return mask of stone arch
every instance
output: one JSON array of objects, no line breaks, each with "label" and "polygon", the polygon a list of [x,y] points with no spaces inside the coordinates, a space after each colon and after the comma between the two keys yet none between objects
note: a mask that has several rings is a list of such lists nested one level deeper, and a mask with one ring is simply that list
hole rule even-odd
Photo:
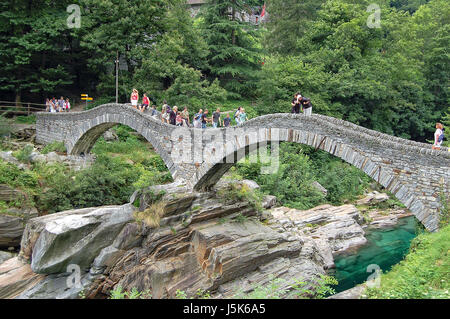
[{"label": "stone arch", "polygon": [[97,141],[106,131],[119,124],[126,125],[144,137],[154,148],[155,152],[159,154],[172,175],[173,179],[177,178],[178,172],[177,167],[173,162],[169,152],[172,145],[165,145],[161,140],[165,138],[164,132],[170,132],[171,128],[167,125],[126,105],[109,104],[103,105],[91,110],[78,113],[58,114],[53,114],[52,125],[55,125],[54,118],[62,119],[65,126],[63,142],[65,143],[67,150],[70,155],[75,155],[88,154]]},{"label": "stone arch", "polygon": [[[439,227],[439,210],[437,200],[438,182],[445,191],[449,189],[448,178],[448,154],[434,151],[417,142],[397,143],[404,140],[377,132],[365,129],[360,132],[354,132],[355,125],[349,125],[344,121],[334,119],[324,127],[318,128],[314,126],[319,122],[330,121],[328,117],[314,116],[310,119],[284,114],[285,123],[281,125],[273,121],[277,115],[262,117],[249,122],[243,128],[271,127],[266,129],[263,138],[259,138],[257,142],[250,142],[244,137],[239,140],[233,140],[232,144],[219,163],[203,163],[193,179],[193,188],[199,190],[212,187],[240,159],[238,153],[242,157],[242,149],[254,149],[261,144],[265,145],[270,142],[292,142],[310,146],[327,152],[337,157],[361,170],[388,190],[414,214],[425,226],[429,231],[436,231]],[[269,138],[273,129],[280,129],[279,139]],[[437,168],[440,173],[433,176],[427,176],[425,172],[429,172]],[[224,159],[231,156],[236,158],[235,163],[226,163]],[[434,178],[440,174],[440,182],[428,180]],[[311,121],[312,125],[306,125],[305,121]],[[272,125],[266,125],[269,119]],[[435,184],[429,189],[429,183]]]}]

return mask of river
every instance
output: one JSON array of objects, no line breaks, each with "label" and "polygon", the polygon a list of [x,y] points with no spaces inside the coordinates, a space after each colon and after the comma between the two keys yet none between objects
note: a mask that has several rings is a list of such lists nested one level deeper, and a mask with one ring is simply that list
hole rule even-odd
[{"label": "river", "polygon": [[405,256],[408,253],[411,241],[417,236],[418,222],[414,216],[400,219],[398,224],[394,228],[378,229],[371,229],[370,227],[366,229],[366,236],[368,243],[354,254],[337,256],[335,259],[336,268],[330,271],[330,275],[332,275],[338,280],[339,285],[334,287],[337,293],[342,292],[366,281],[373,271],[367,272],[368,265],[378,265],[383,272],[389,271],[392,267],[400,262]]}]

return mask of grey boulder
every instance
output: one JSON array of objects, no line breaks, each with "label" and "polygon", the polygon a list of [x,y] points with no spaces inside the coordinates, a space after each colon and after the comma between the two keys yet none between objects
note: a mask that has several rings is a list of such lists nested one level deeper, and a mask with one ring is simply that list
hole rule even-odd
[{"label": "grey boulder", "polygon": [[120,206],[110,206],[93,209],[85,209],[69,211],[37,218],[30,220],[25,229],[21,247],[21,256],[26,258],[31,256],[31,268],[36,273],[47,274],[65,273],[68,265],[78,265],[82,271],[87,271],[91,264],[102,249],[112,244],[116,237],[127,223],[133,220],[133,213],[135,209],[131,204]]}]

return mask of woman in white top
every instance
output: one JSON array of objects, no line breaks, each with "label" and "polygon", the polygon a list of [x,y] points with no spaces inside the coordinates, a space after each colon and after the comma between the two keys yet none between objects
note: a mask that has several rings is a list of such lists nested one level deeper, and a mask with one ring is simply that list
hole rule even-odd
[{"label": "woman in white top", "polygon": [[439,137],[443,134],[443,126],[441,123],[437,123],[436,126],[436,131],[434,135],[434,141],[433,150],[440,150],[440,148],[442,144],[443,140],[439,141]]},{"label": "woman in white top", "polygon": [[139,98],[139,94],[137,90],[135,89],[133,89],[133,91],[131,95],[131,103],[133,107],[137,109],[138,102]]}]

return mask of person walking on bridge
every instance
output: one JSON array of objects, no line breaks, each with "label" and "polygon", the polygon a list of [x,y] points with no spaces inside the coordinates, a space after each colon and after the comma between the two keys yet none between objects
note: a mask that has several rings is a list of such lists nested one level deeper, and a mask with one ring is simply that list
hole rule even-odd
[{"label": "person walking on bridge", "polygon": [[443,125],[441,123],[437,123],[436,126],[436,130],[434,136],[434,144],[432,148],[434,150],[440,150],[442,143],[443,143],[444,135],[443,129],[444,129]]}]

